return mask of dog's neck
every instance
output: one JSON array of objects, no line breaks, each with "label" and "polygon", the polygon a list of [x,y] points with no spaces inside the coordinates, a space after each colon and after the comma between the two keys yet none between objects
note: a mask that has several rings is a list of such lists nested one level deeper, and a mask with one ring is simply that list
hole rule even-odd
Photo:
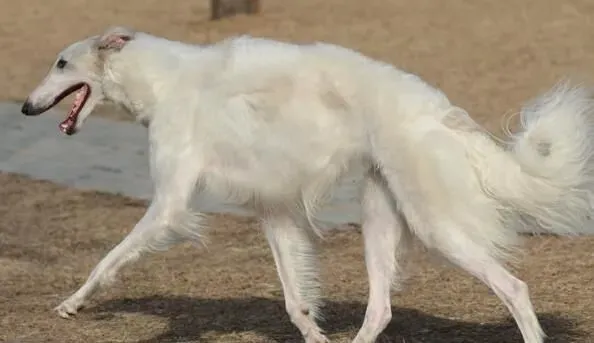
[{"label": "dog's neck", "polygon": [[149,122],[151,118],[148,118],[150,112],[149,108],[154,97],[146,80],[144,80],[140,73],[134,73],[124,60],[116,57],[110,57],[105,60],[104,76],[102,84],[104,94],[109,101],[122,107],[139,122]]},{"label": "dog's neck", "polygon": [[[163,94],[173,91],[165,88],[177,83],[173,79],[184,76],[176,72],[177,65],[194,59],[200,66],[200,49],[192,49],[190,57],[183,55],[184,61],[177,55],[171,52],[170,46],[160,47],[161,41],[148,36],[142,40],[130,42],[130,45],[118,52],[105,56],[103,63],[103,92],[108,100],[121,106],[137,120],[146,126],[153,119],[157,111],[155,107],[159,97],[166,96]],[[202,73],[199,69],[193,68],[192,73]]]},{"label": "dog's neck", "polygon": [[[172,42],[148,36],[132,42],[121,51],[105,57],[104,64],[103,92],[109,100],[124,107],[138,121],[146,126],[158,115],[155,105],[163,97],[174,94],[177,87],[184,87],[182,79],[189,73],[193,75],[191,84],[185,84],[185,87],[195,87],[197,96],[202,83],[207,83],[215,79],[226,62],[220,58],[220,53],[216,53],[204,46],[190,45],[178,42],[178,49],[171,49]],[[174,118],[174,114],[166,113],[162,115]],[[185,72],[179,72],[180,67]]]}]

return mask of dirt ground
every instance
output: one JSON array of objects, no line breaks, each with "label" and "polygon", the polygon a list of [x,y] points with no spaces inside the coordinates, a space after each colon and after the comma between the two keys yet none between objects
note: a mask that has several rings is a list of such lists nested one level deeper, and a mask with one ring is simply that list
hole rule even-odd
[{"label": "dirt ground", "polygon": [[[213,217],[208,250],[185,244],[166,253],[150,255],[124,270],[114,285],[102,292],[73,320],[64,320],[53,314],[50,310],[84,282],[90,270],[109,248],[116,244],[143,213],[145,203],[117,196],[72,190],[12,175],[0,174],[0,219],[0,277],[0,340],[21,342],[297,342],[298,333],[285,315],[281,289],[275,273],[273,260],[262,234],[251,219],[220,216]],[[440,343],[471,342],[496,343],[521,341],[518,331],[501,303],[480,283],[455,269],[430,260],[420,249],[411,255],[410,276],[404,291],[394,295],[394,317],[381,342],[417,342]],[[591,251],[594,238],[564,239],[542,237],[530,239],[517,274],[531,286],[532,297],[544,327],[553,342],[590,342],[594,329],[593,320],[594,264]],[[353,338],[364,314],[367,288],[360,235],[356,230],[328,235],[321,245],[324,291],[327,301],[323,326],[337,343]]]},{"label": "dirt ground", "polygon": [[[497,132],[505,114],[513,113],[521,102],[539,93],[564,76],[591,77],[594,73],[594,2],[587,0],[557,1],[527,0],[441,1],[423,0],[343,1],[338,0],[262,1],[263,14],[253,17],[241,16],[216,22],[208,21],[208,1],[106,0],[16,1],[0,0],[0,100],[22,101],[46,72],[59,50],[74,40],[102,31],[107,25],[122,24],[174,39],[206,44],[233,34],[245,33],[299,42],[323,40],[348,46],[416,73],[445,90],[454,102],[468,109],[477,120]],[[298,335],[285,314],[281,290],[265,240],[251,219],[214,215],[208,250],[184,245],[165,253],[150,255],[124,270],[114,285],[97,295],[74,320],[61,320],[50,311],[81,284],[98,260],[129,231],[145,210],[145,203],[117,196],[74,190],[9,174],[0,175],[0,342],[297,342]],[[427,259],[421,250],[411,255],[412,273],[405,289],[393,295],[393,320],[383,337],[383,342],[432,343],[479,342],[489,343],[522,342],[517,329],[501,302],[475,279],[454,269]],[[551,342],[594,342],[594,285],[593,238],[562,239],[549,237],[527,238],[525,254],[518,265],[517,274],[529,284],[535,307]],[[356,230],[329,235],[321,244],[326,320],[322,325],[335,342],[347,342],[355,333],[364,316],[367,287],[360,235]],[[99,115],[123,118],[121,112],[103,110]]]}]

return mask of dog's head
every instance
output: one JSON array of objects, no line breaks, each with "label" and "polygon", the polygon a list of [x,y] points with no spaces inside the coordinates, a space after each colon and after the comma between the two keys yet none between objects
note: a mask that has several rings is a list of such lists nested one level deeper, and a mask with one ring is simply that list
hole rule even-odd
[{"label": "dog's head", "polygon": [[134,39],[135,32],[127,28],[119,27],[114,27],[107,30],[103,35],[91,37],[73,44],[69,46],[60,53],[45,77],[27,98],[22,107],[22,113],[29,116],[36,116],[49,110],[70,94],[75,93],[74,102],[66,118],[59,126],[60,130],[67,135],[71,135],[77,132],[96,106],[106,98],[103,91],[104,67],[104,61],[108,54],[116,53],[124,48],[128,42]]}]

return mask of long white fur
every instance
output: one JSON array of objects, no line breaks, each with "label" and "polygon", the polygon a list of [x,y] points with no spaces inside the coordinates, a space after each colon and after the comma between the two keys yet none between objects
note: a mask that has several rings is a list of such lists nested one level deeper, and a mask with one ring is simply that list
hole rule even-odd
[{"label": "long white fur", "polygon": [[[555,234],[592,233],[594,229],[586,224],[592,207],[594,108],[588,88],[562,85],[541,96],[521,111],[523,129],[502,147],[462,109],[450,103],[447,96],[418,77],[345,48],[323,43],[300,45],[242,36],[206,46],[186,44],[123,28],[112,28],[101,35],[77,42],[59,54],[71,65],[68,70],[51,69],[47,77],[31,94],[28,101],[41,107],[53,99],[71,82],[87,82],[93,94],[83,110],[79,128],[97,103],[106,100],[120,104],[148,126],[155,196],[146,214],[126,239],[100,262],[84,285],[56,309],[62,317],[72,316],[101,284],[143,251],[162,250],[187,238],[201,239],[200,210],[192,204],[204,192],[215,194],[259,216],[271,247],[285,295],[288,314],[307,342],[327,341],[315,321],[319,313],[319,289],[311,233],[320,233],[315,222],[345,173],[357,169],[367,171],[361,190],[363,197],[363,227],[371,296],[363,324],[354,342],[373,342],[391,319],[389,285],[400,280],[400,252],[410,245],[410,235],[489,285],[512,312],[526,343],[541,343],[545,339],[529,299],[526,285],[506,271],[501,264],[518,242],[516,223],[537,223]],[[96,48],[111,42],[120,43],[105,49]]]}]

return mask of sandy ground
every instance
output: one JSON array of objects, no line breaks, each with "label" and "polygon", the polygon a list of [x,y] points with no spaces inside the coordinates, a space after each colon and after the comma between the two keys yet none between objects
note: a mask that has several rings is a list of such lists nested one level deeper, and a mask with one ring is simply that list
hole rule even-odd
[{"label": "sandy ground", "polygon": [[[546,89],[563,76],[591,76],[594,72],[594,40],[590,39],[594,28],[594,3],[588,0],[556,1],[531,0],[437,1],[427,0],[341,1],[337,0],[263,1],[263,14],[254,18],[242,16],[218,22],[208,22],[207,1],[106,0],[16,1],[0,0],[0,100],[22,101],[49,68],[59,50],[76,39],[100,32],[108,25],[123,24],[174,39],[206,44],[233,34],[245,33],[301,42],[320,40],[346,45],[414,72],[446,91],[455,102],[468,109],[476,119],[496,132],[505,113],[514,113],[520,103]],[[281,292],[270,254],[261,234],[250,219],[215,216],[208,250],[187,246],[150,256],[124,271],[114,286],[98,295],[75,320],[58,319],[50,310],[79,286],[99,259],[126,234],[145,209],[144,203],[115,196],[73,190],[0,173],[0,342],[278,342],[297,341],[298,335],[285,314]],[[394,295],[394,318],[382,340],[386,342],[425,342],[432,343],[473,342],[521,342],[521,338],[503,305],[483,286],[470,277],[444,265],[429,261],[420,251],[412,255],[413,271],[405,291]],[[592,238],[567,239],[532,238],[527,241],[527,253],[518,264],[518,275],[529,283],[535,306],[552,342],[594,342]],[[346,342],[353,337],[363,318],[367,287],[359,234],[355,231],[331,235],[322,244],[327,321],[322,324],[336,342]],[[103,111],[99,115],[123,118],[121,112]]]}]

